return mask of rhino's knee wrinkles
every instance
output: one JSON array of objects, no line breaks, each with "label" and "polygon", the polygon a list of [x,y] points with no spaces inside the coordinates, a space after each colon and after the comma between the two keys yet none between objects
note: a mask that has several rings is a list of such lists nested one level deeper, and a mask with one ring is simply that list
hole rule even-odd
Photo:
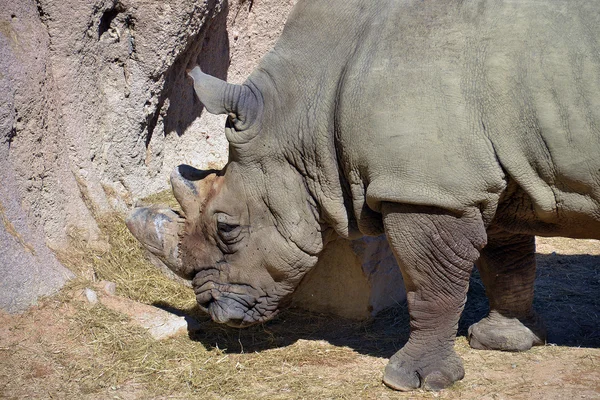
[{"label": "rhino's knee wrinkles", "polygon": [[405,280],[411,325],[411,333],[408,343],[393,357],[385,371],[384,381],[387,385],[397,389],[415,388],[416,376],[420,387],[437,390],[450,385],[464,375],[461,361],[453,349],[459,318],[465,303],[471,269],[486,241],[486,235],[482,219],[477,210],[458,217],[443,210],[424,207],[385,203],[382,208],[385,230],[402,271]]}]

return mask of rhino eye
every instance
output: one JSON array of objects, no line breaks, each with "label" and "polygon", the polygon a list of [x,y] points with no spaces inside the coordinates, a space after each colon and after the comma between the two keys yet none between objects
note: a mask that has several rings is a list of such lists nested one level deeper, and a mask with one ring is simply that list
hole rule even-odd
[{"label": "rhino eye", "polygon": [[218,222],[217,225],[218,232],[223,241],[230,244],[235,241],[239,236],[241,231],[241,227],[239,225],[222,222]]},{"label": "rhino eye", "polygon": [[218,230],[221,232],[225,233],[229,233],[233,231],[240,226],[238,225],[231,224],[220,222],[218,224]]}]

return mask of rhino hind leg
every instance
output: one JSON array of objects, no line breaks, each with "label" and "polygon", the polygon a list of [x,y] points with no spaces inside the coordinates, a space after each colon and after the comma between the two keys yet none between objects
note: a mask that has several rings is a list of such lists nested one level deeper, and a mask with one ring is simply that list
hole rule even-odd
[{"label": "rhino hind leg", "polygon": [[525,351],[536,345],[544,345],[546,338],[546,332],[542,321],[533,310],[533,292],[536,266],[535,255],[535,236],[509,234],[493,228],[488,234],[488,245],[482,250],[481,257],[477,263],[490,303],[490,312],[487,317],[470,327],[468,335],[471,347],[478,349],[484,349],[510,351]]},{"label": "rhino hind leg", "polygon": [[533,346],[544,345],[546,336],[544,324],[535,314],[528,318],[523,318],[507,317],[495,311],[491,311],[487,317],[477,323],[470,326],[468,334],[469,343],[472,348],[483,350],[524,351],[528,350]]},{"label": "rhino hind leg", "polygon": [[481,216],[475,213],[459,217],[428,207],[407,206],[385,203],[382,209],[385,228],[388,239],[401,268],[406,287],[411,329],[410,337],[406,345],[391,358],[385,370],[383,380],[386,385],[397,390],[409,390],[420,388],[431,390],[440,390],[463,378],[464,372],[462,361],[453,349],[460,315],[464,307],[471,271],[485,242],[486,235]]}]

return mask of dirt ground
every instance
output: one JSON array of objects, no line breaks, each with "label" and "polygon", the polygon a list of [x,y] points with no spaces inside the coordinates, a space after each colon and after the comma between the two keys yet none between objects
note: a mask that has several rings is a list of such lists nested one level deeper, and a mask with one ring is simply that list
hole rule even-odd
[{"label": "dirt ground", "polygon": [[487,307],[482,284],[474,272],[466,309],[460,324],[456,347],[465,364],[466,378],[448,389],[435,393],[424,392],[400,393],[392,391],[381,383],[382,372],[387,360],[408,338],[408,317],[404,306],[385,312],[372,321],[360,323],[288,309],[272,322],[245,330],[229,329],[212,323],[205,317],[200,317],[201,331],[158,342],[131,324],[127,317],[100,305],[88,305],[78,294],[82,284],[72,285],[57,296],[43,300],[40,305],[21,315],[0,314],[0,398],[64,399],[68,398],[99,399],[197,398],[208,399],[412,399],[429,398],[454,399],[600,399],[600,241],[578,240],[558,239],[538,239],[538,277],[536,283],[536,307],[547,323],[549,344],[521,353],[470,350],[465,338],[467,327],[485,314]]}]

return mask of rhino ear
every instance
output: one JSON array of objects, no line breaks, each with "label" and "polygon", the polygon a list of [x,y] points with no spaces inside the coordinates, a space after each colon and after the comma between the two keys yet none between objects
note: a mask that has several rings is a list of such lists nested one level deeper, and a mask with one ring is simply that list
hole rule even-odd
[{"label": "rhino ear", "polygon": [[197,66],[187,73],[194,80],[194,88],[197,96],[211,114],[228,114],[236,131],[242,131],[246,130],[254,124],[260,117],[262,113],[263,105],[262,97],[257,89],[253,89],[248,85],[241,85],[231,84],[209,75],[202,72],[199,66]]}]

